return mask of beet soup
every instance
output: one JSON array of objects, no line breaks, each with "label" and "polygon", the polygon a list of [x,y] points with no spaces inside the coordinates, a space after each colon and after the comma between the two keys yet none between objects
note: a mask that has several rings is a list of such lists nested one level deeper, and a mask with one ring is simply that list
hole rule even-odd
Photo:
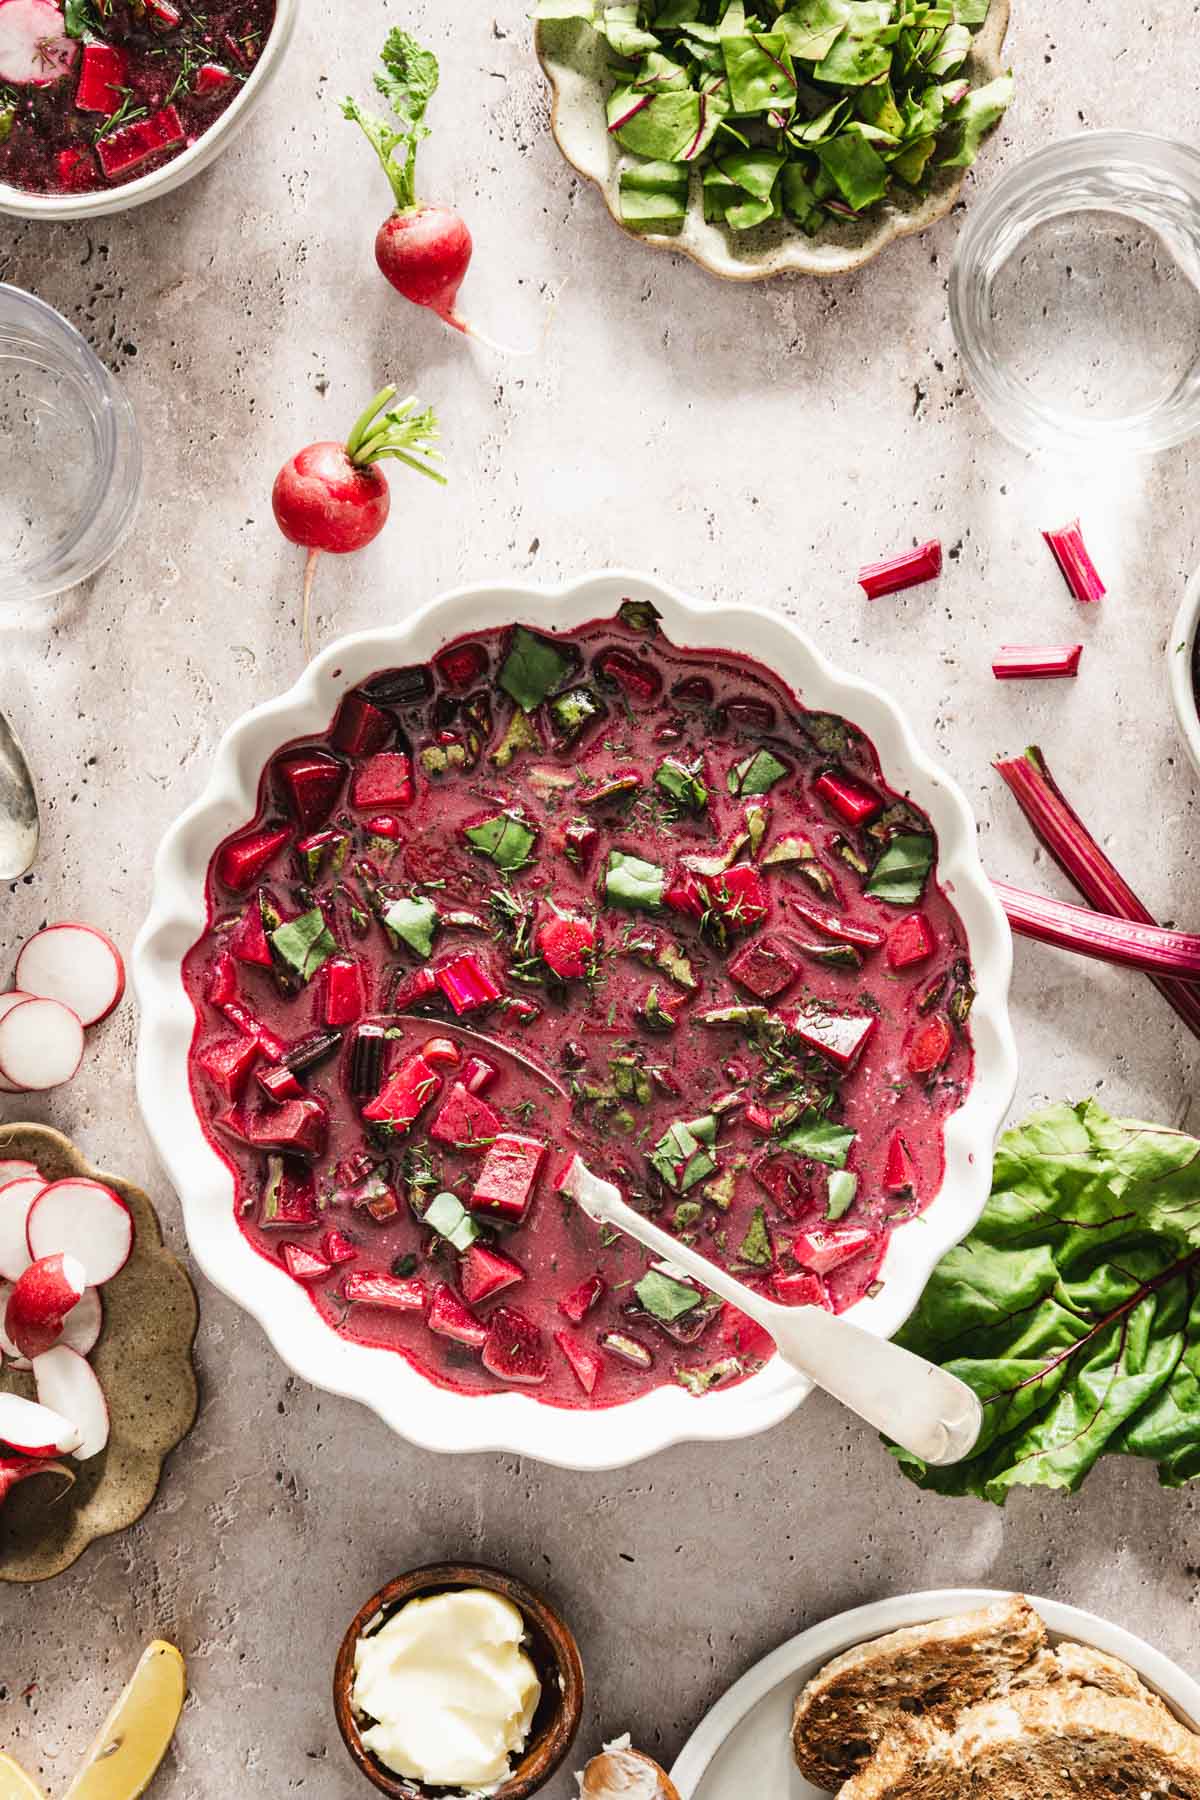
[{"label": "beet soup", "polygon": [[126,183],[162,167],[208,132],[238,95],[258,61],[275,21],[275,0],[214,0],[195,6],[175,0],[0,0],[0,181],[37,194],[62,195],[103,190]]},{"label": "beet soup", "polygon": [[890,1230],[933,1198],[943,1171],[943,1125],[971,1082],[971,977],[962,925],[936,880],[937,846],[927,817],[885,785],[872,744],[844,719],[804,710],[781,680],[747,658],[671,646],[646,602],[625,602],[617,617],[552,637],[520,625],[455,641],[427,665],[384,670],[346,696],[327,734],[282,748],[264,772],[256,818],[218,849],[207,876],[208,928],[183,963],[198,1022],[190,1061],[194,1099],[208,1135],[235,1173],[239,1224],[255,1248],[302,1283],[334,1332],[399,1351],[434,1381],[467,1393],[520,1387],[557,1406],[609,1406],[673,1382],[698,1395],[753,1374],[773,1348],[758,1328],[578,1209],[556,1187],[573,1153],[679,1238],[773,1298],[841,1310],[873,1290]]}]

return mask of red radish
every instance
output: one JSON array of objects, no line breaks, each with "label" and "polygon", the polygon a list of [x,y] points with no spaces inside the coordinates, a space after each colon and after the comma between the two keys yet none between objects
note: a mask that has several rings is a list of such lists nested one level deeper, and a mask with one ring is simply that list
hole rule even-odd
[{"label": "red radish", "polygon": [[0,1190],[0,1279],[16,1283],[31,1261],[27,1238],[27,1223],[30,1210],[47,1185],[38,1174],[21,1177],[4,1185]]},{"label": "red radish", "polygon": [[388,100],[397,119],[396,125],[366,111],[351,97],[343,101],[344,116],[359,125],[376,152],[393,191],[397,208],[378,231],[375,247],[377,265],[391,285],[413,304],[431,310],[447,325],[493,348],[504,350],[466,322],[457,311],[458,294],[470,264],[473,247],[470,231],[459,213],[449,206],[418,201],[415,186],[416,153],[420,141],[431,134],[423,118],[440,80],[437,59],[402,29],[391,30],[381,54],[382,68],[375,73],[375,88]]},{"label": "red radish", "polygon": [[76,1460],[85,1461],[101,1453],[107,1445],[109,1437],[109,1412],[100,1382],[86,1358],[64,1345],[58,1345],[34,1359],[33,1372],[39,1403],[70,1420],[79,1431],[79,1441],[72,1452]]},{"label": "red radish", "polygon": [[30,1457],[52,1457],[72,1452],[81,1444],[83,1433],[72,1421],[46,1405],[23,1398],[11,1393],[1,1393],[0,1398],[0,1441]]},{"label": "red radish", "polygon": [[100,1294],[95,1287],[87,1287],[77,1305],[64,1320],[61,1342],[81,1355],[88,1357],[98,1341],[103,1327],[103,1306]]},{"label": "red radish", "polygon": [[124,1267],[133,1246],[133,1222],[127,1205],[115,1192],[94,1180],[71,1178],[49,1185],[35,1202],[28,1216],[27,1237],[31,1256],[35,1261],[62,1251],[71,1254],[83,1265],[87,1285],[98,1287],[114,1277]]},{"label": "red radish", "polygon": [[[28,1161],[17,1159],[0,1159],[0,1188],[24,1176],[39,1176],[36,1165]],[[0,999],[0,1007],[3,1001],[12,997],[3,995]]]},{"label": "red radish", "polygon": [[69,71],[76,59],[78,44],[66,34],[63,11],[56,0],[0,0],[0,80],[21,86],[47,86]]},{"label": "red radish", "polygon": [[29,1359],[21,1355],[6,1333],[5,1323],[8,1301],[13,1291],[13,1284],[7,1281],[0,1281],[0,1360],[5,1360],[15,1369],[25,1370],[31,1367]]},{"label": "red radish", "polygon": [[[0,1019],[24,1000],[34,997],[18,990],[0,995]],[[16,1093],[22,1091],[0,1074],[0,1093]],[[16,1165],[0,1162],[0,1185],[7,1178],[2,1171]],[[31,1165],[27,1165],[30,1172],[36,1172]]]},{"label": "red radish", "polygon": [[430,447],[438,438],[437,421],[431,408],[417,413],[415,395],[392,407],[398,388],[390,386],[383,388],[355,424],[345,444],[322,440],[306,447],[284,465],[273,484],[272,503],[276,522],[286,539],[309,550],[303,586],[303,639],[306,657],[311,657],[311,594],[320,553],[351,554],[371,543],[386,523],[390,509],[390,491],[379,461],[391,456],[443,485],[446,478],[429,464],[440,455]]},{"label": "red radish", "polygon": [[56,999],[30,998],[11,1008],[0,1020],[0,1074],[17,1088],[29,1091],[47,1091],[62,1085],[73,1078],[82,1060],[84,1045],[83,1025],[77,1015]]},{"label": "red radish", "polygon": [[4,1320],[5,1334],[22,1356],[34,1359],[51,1349],[60,1339],[66,1317],[79,1303],[87,1286],[82,1265],[74,1257],[58,1253],[29,1265],[16,1283],[8,1300]]},{"label": "red radish", "polygon": [[58,1498],[72,1486],[76,1478],[73,1472],[64,1464],[54,1461],[31,1461],[21,1457],[7,1458],[0,1457],[0,1507],[2,1507],[12,1489],[23,1481],[34,1476],[53,1474],[63,1477],[66,1483]]},{"label": "red radish", "polygon": [[101,1022],[114,1010],[124,994],[125,970],[121,955],[110,938],[98,929],[84,924],[67,922],[42,929],[28,940],[17,957],[16,982],[29,995],[56,1000],[74,1012],[85,1027]]}]

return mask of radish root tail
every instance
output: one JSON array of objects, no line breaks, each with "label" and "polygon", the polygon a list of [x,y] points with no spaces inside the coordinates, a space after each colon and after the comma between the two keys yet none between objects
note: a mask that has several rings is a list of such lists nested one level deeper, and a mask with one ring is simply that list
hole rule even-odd
[{"label": "radish root tail", "polygon": [[302,621],[302,639],[303,651],[306,664],[312,660],[313,650],[311,632],[311,603],[314,582],[321,551],[315,548],[310,550],[306,561],[303,586]]},{"label": "radish root tail", "polygon": [[500,355],[519,357],[528,357],[536,354],[535,347],[527,347],[519,348],[507,345],[495,340],[462,318],[456,313],[451,312],[440,315],[448,326],[458,331],[479,343],[484,347]]}]

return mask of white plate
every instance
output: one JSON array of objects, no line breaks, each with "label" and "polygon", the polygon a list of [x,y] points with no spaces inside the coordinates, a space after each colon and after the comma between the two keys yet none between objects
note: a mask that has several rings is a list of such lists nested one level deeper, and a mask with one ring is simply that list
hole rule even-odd
[{"label": "white plate", "polygon": [[181,959],[205,926],[205,873],[221,839],[254,816],[261,770],[282,744],[326,729],[344,692],[380,669],[427,660],[456,635],[520,621],[550,632],[613,616],[626,596],[649,600],[659,609],[665,634],[675,645],[751,653],[785,680],[810,708],[838,713],[859,726],[875,744],[886,780],[928,813],[938,837],[937,879],[952,899],[967,936],[977,989],[971,1020],[975,1062],[972,1083],[961,1106],[944,1122],[945,1172],[941,1188],[918,1220],[893,1232],[881,1272],[882,1290],[854,1308],[855,1321],[882,1336],[892,1336],[912,1311],[937,1260],[974,1227],[990,1191],[993,1144],[1015,1091],[1016,1053],[1007,1011],[1012,938],[980,859],[975,822],[963,794],[918,744],[897,703],[869,681],[836,669],[779,614],[698,602],[645,576],[614,570],[552,590],[498,583],[450,592],[395,624],[341,639],[319,654],[292,689],[240,718],[221,742],[204,795],[171,827],[157,855],[151,911],[134,948],[133,970],[141,1011],[137,1093],[150,1134],[181,1197],[190,1249],[207,1276],[259,1320],[289,1368],[319,1387],[362,1400],[400,1434],[429,1449],[450,1452],[506,1451],[574,1469],[622,1467],[681,1441],[746,1438],[783,1420],[808,1396],[810,1384],[776,1358],[747,1382],[698,1400],[677,1387],[663,1387],[619,1406],[588,1413],[545,1406],[524,1392],[465,1396],[435,1386],[395,1352],[342,1339],[327,1325],[298,1284],[254,1250],[236,1223],[232,1171],[206,1138],[191,1098],[188,1063],[196,1016],[181,979]]},{"label": "white plate", "polygon": [[[671,1773],[682,1800],[825,1800],[826,1796],[801,1776],[791,1756],[790,1731],[794,1700],[804,1686],[832,1657],[885,1633],[984,1607],[1006,1596],[1006,1590],[952,1589],[909,1594],[844,1612],[790,1640],[751,1669],[714,1706],[686,1744]],[[1200,1685],[1159,1652],[1124,1629],[1076,1607],[1029,1596],[1055,1639],[1068,1638],[1120,1658],[1169,1704],[1183,1723],[1200,1732]]]}]

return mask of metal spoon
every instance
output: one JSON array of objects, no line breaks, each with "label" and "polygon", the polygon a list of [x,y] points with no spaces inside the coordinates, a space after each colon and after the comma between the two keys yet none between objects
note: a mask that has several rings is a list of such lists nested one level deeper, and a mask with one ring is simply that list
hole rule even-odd
[{"label": "metal spoon", "polygon": [[28,763],[19,741],[6,719],[0,713],[0,880],[14,880],[25,874],[36,859],[39,842],[39,814],[35,787]]},{"label": "metal spoon", "polygon": [[771,1335],[783,1360],[858,1415],[930,1465],[942,1468],[965,1459],[975,1447],[984,1417],[978,1397],[965,1383],[932,1363],[816,1306],[786,1307],[767,1300],[634,1211],[613,1184],[600,1180],[577,1155],[559,1185],[592,1219],[615,1226],[710,1291],[733,1304]]}]

